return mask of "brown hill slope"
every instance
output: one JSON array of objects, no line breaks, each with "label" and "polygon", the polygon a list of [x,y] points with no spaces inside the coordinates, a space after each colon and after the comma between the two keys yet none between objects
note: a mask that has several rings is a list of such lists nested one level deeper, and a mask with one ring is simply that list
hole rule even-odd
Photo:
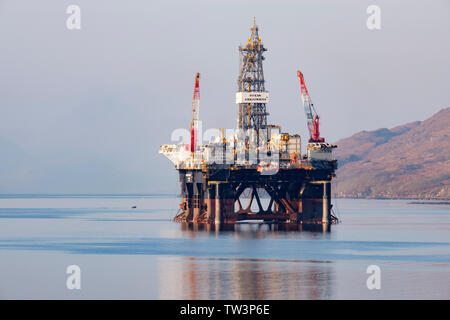
[{"label": "brown hill slope", "polygon": [[394,198],[429,199],[450,199],[450,108],[445,108],[426,120],[414,122],[390,129],[380,129],[368,132],[364,131],[337,142],[338,147],[335,154],[339,162],[339,167],[333,193],[340,197],[367,198]]}]

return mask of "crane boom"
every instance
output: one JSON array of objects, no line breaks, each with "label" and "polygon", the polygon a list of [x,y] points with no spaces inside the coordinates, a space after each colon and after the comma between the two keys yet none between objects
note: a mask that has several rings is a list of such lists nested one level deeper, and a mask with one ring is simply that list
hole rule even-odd
[{"label": "crane boom", "polygon": [[302,101],[304,108],[305,113],[307,120],[307,125],[310,136],[310,142],[322,142],[325,140],[320,137],[319,124],[319,117],[315,109],[307,89],[302,72],[298,70],[296,75],[299,77],[300,83]]},{"label": "crane boom", "polygon": [[192,104],[192,111],[190,127],[190,140],[191,138],[190,145],[190,150],[192,155],[193,155],[196,149],[197,143],[197,136],[199,116],[200,100],[200,96],[199,83],[200,75],[201,74],[197,73],[195,79],[194,91],[193,95]]}]

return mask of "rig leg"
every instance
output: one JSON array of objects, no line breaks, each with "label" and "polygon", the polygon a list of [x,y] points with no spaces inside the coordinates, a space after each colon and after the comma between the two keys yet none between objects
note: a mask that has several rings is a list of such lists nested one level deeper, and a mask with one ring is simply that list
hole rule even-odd
[{"label": "rig leg", "polygon": [[216,187],[215,206],[215,223],[218,224],[223,223],[223,213],[222,206],[221,191],[221,187],[220,183],[215,183]]},{"label": "rig leg", "polygon": [[196,222],[197,222],[200,214],[200,209],[201,189],[200,191],[201,187],[198,183],[193,183],[193,221]]},{"label": "rig leg", "polygon": [[192,221],[193,215],[193,184],[185,183],[185,207],[187,212],[186,215],[186,221]]},{"label": "rig leg", "polygon": [[329,181],[324,181],[323,184],[323,207],[322,220],[322,224],[331,224],[330,207],[331,185]]},{"label": "rig leg", "polygon": [[215,207],[215,191],[213,185],[211,185],[206,189],[207,195],[207,200],[206,198],[207,208],[207,213],[206,218],[207,222],[210,222],[211,221],[215,211],[214,209]]}]

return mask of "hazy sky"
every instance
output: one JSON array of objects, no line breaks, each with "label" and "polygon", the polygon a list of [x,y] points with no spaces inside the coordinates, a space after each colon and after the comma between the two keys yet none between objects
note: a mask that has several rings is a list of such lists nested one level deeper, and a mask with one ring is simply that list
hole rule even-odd
[{"label": "hazy sky", "polygon": [[[317,1],[237,1],[59,0],[0,0],[0,193],[89,193],[178,192],[177,174],[170,161],[158,153],[159,144],[170,143],[171,130],[189,126],[192,93],[195,73],[201,72],[201,100],[200,117],[205,128],[235,128],[237,107],[234,101],[238,74],[238,45],[246,42],[254,15],[260,30],[260,35],[267,49],[265,64],[266,89],[270,92],[269,122],[281,125],[284,131],[306,135],[306,124],[300,99],[296,69],[303,71],[311,97],[321,117],[321,133],[327,140],[333,142],[362,130],[391,127],[415,120],[423,120],[450,104],[450,4],[449,0],[417,1]],[[370,31],[366,26],[367,8],[371,3],[381,7],[381,30]],[[81,30],[68,30],[66,9],[71,3],[81,7]]]}]

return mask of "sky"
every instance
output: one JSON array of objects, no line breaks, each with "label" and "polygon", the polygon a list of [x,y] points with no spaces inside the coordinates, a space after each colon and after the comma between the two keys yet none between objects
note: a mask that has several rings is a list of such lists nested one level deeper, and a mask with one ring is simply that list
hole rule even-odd
[{"label": "sky", "polygon": [[[31,1],[17,0],[0,0],[0,193],[175,193],[179,191],[177,174],[171,162],[158,152],[160,144],[172,143],[170,137],[173,129],[189,127],[195,72],[201,72],[200,88],[201,94],[200,116],[204,128],[235,128],[237,112],[235,100],[239,63],[238,46],[246,42],[255,15],[261,38],[268,50],[265,54],[264,69],[267,90],[270,94],[268,123],[281,125],[284,132],[297,133],[307,136],[306,122],[301,103],[296,69],[302,70],[312,99],[321,118],[321,132],[327,141],[334,142],[363,130],[388,128],[429,117],[450,104],[450,2],[446,0],[418,1],[344,0],[277,1],[255,0],[200,1],[50,0]],[[66,25],[68,6],[76,4],[81,8],[81,30],[69,30]],[[366,11],[369,4],[380,7],[381,30],[368,30],[366,23],[369,15]]]}]

